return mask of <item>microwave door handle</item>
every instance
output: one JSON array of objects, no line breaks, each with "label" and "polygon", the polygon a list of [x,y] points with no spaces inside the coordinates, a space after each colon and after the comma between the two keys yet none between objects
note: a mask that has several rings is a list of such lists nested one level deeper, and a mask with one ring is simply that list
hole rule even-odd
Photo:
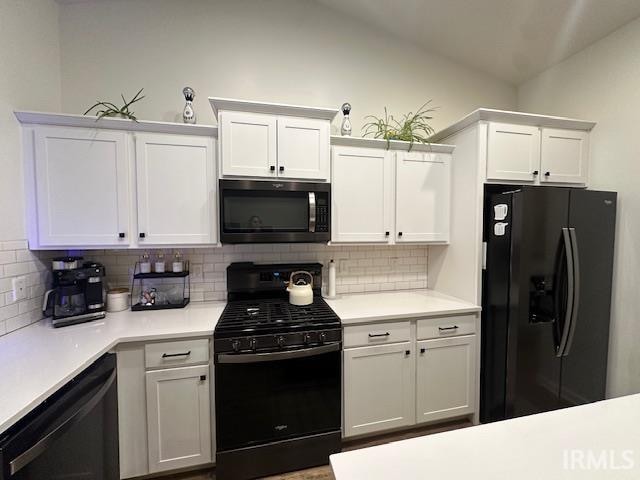
[{"label": "microwave door handle", "polygon": [[316,201],[315,192],[308,192],[309,202],[309,232],[315,232],[316,222]]},{"label": "microwave door handle", "polygon": [[102,400],[116,380],[116,370],[113,371],[106,381],[99,389],[94,396],[85,403],[60,425],[40,439],[33,445],[21,454],[9,462],[9,468],[10,476],[13,476],[43,453],[72,427],[84,419]]}]

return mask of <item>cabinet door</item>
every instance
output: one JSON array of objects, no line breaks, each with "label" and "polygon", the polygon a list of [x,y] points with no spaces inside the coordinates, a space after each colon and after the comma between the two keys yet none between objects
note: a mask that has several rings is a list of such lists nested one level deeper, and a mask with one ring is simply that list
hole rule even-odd
[{"label": "cabinet door", "polygon": [[291,178],[324,180],[328,179],[330,156],[330,123],[326,120],[310,119],[291,117],[278,117],[277,136],[278,176],[284,178]]},{"label": "cabinet door", "polygon": [[146,372],[147,412],[147,420],[149,452],[149,469],[150,473],[203,464],[210,462],[212,457],[211,444],[211,427],[209,365],[195,366]]},{"label": "cabinet door", "polygon": [[538,127],[496,123],[490,123],[488,130],[487,159],[487,180],[509,180],[534,183],[540,170],[540,132]]},{"label": "cabinet door", "polygon": [[450,155],[446,154],[407,152],[397,152],[396,162],[396,242],[449,242],[450,205]]},{"label": "cabinet door", "polygon": [[121,246],[129,244],[129,221],[128,158],[125,133],[121,132],[65,127],[37,127],[34,134],[35,146],[35,181],[37,204],[38,241],[40,246],[66,246],[70,247],[105,246]]},{"label": "cabinet door", "polygon": [[541,146],[541,182],[587,184],[588,159],[588,132],[582,131],[543,128]]},{"label": "cabinet door", "polygon": [[138,233],[145,235],[138,240],[141,245],[148,244],[208,244],[216,242],[215,175],[212,138],[205,137],[152,134],[136,134],[137,197],[138,201]]},{"label": "cabinet door", "polygon": [[332,162],[332,242],[368,242],[387,243],[391,241],[392,219],[393,183],[392,154],[384,150],[348,147],[334,147]]},{"label": "cabinet door", "polygon": [[415,424],[415,360],[413,344],[406,342],[397,344],[344,349],[344,435],[348,437]]},{"label": "cabinet door", "polygon": [[474,409],[475,393],[475,335],[421,341],[417,343],[418,348],[417,359],[417,384],[416,419],[417,423],[425,422],[453,417],[472,413]]},{"label": "cabinet door", "polygon": [[226,111],[220,113],[220,124],[219,137],[221,144],[222,175],[229,176],[276,177],[277,153],[277,122],[275,116],[242,112],[232,112]]}]

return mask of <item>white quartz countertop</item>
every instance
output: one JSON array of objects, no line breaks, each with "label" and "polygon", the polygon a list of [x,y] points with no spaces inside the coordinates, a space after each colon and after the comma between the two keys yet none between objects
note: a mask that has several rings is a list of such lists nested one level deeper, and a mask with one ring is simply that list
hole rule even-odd
[{"label": "white quartz countertop", "polygon": [[480,312],[481,308],[471,303],[430,290],[416,290],[414,291],[380,292],[357,294],[352,294],[340,296],[333,299],[324,299],[341,319],[344,325],[408,318],[415,318]]},{"label": "white quartz countertop", "polygon": [[97,321],[54,329],[49,318],[0,338],[0,433],[4,431],[101,356],[119,343],[212,335],[215,326],[225,306],[224,302],[190,304],[184,309],[142,312],[127,311],[107,314],[105,319]]},{"label": "white quartz countertop", "polygon": [[[108,313],[104,320],[54,329],[48,319],[11,333],[0,338],[0,433],[4,431],[101,356],[120,343],[211,335],[225,306],[224,302],[194,303],[182,309],[160,311]],[[342,320],[345,325],[394,319],[477,312],[480,308],[469,303],[428,290],[417,290],[346,295],[326,301]]]},{"label": "white quartz countertop", "polygon": [[400,441],[384,445],[332,455],[330,459],[336,480],[440,479],[455,480],[552,480],[639,479],[640,472],[640,395],[632,395],[566,409]]}]

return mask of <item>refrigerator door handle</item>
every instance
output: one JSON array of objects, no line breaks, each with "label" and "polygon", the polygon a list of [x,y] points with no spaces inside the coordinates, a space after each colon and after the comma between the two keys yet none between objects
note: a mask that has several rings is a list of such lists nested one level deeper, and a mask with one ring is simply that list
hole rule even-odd
[{"label": "refrigerator door handle", "polygon": [[564,245],[564,250],[566,257],[567,279],[567,297],[565,317],[562,334],[559,346],[556,349],[556,355],[558,358],[563,356],[569,337],[570,330],[573,311],[573,302],[575,294],[575,275],[572,245],[569,228],[562,228],[562,234]]},{"label": "refrigerator door handle", "polygon": [[562,354],[564,356],[568,356],[570,352],[576,327],[578,316],[578,309],[580,294],[580,270],[579,253],[575,228],[569,228],[569,234],[572,246],[573,264],[573,274],[574,278],[573,282],[574,286],[572,300],[571,317],[566,345]]}]

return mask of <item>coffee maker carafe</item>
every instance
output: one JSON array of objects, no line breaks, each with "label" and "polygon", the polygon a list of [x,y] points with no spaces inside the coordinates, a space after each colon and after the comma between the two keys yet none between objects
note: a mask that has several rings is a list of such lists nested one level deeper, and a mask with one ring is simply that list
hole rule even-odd
[{"label": "coffee maker carafe", "polygon": [[53,326],[58,327],[91,321],[105,317],[104,285],[103,280],[105,273],[105,267],[99,263],[89,262],[82,263],[82,267],[57,269],[59,265],[54,262],[53,279],[53,288],[45,293],[43,310],[45,316],[51,316]]}]

